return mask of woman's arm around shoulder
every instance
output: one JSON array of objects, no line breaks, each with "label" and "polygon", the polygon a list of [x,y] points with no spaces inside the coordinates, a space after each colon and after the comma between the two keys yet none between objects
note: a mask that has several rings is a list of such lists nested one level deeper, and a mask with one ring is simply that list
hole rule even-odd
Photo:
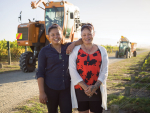
[{"label": "woman's arm around shoulder", "polygon": [[66,54],[70,54],[74,48],[74,47],[82,44],[83,43],[82,39],[80,39],[71,43],[68,43],[69,45],[66,50]]}]

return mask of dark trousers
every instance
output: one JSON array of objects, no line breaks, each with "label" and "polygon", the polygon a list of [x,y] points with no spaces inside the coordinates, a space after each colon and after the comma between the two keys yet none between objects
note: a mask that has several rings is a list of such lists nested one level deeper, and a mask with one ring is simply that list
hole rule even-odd
[{"label": "dark trousers", "polygon": [[47,106],[48,110],[48,113],[55,113],[57,112],[58,104],[60,108],[60,112],[63,113],[72,113],[72,105],[71,101],[70,88],[68,88],[64,90],[54,90],[50,88],[46,85],[45,86],[45,92],[48,98]]}]

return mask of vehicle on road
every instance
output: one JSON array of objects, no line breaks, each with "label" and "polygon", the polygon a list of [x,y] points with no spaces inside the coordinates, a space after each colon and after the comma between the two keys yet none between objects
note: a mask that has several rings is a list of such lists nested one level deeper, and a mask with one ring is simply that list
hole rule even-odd
[{"label": "vehicle on road", "polygon": [[135,58],[137,54],[136,49],[136,47],[137,43],[131,42],[125,37],[121,36],[121,38],[118,43],[119,43],[119,51],[116,51],[115,57],[117,58],[120,57],[125,56],[127,58],[131,58],[132,54]]}]

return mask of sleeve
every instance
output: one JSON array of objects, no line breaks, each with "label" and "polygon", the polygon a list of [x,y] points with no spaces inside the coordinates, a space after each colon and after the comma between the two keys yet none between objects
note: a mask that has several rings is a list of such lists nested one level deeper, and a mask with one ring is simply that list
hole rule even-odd
[{"label": "sleeve", "polygon": [[69,69],[72,83],[74,84],[72,85],[76,85],[80,82],[83,81],[83,80],[77,71],[76,66],[76,61],[77,57],[76,59],[77,54],[76,56],[74,52],[75,50],[75,48],[71,54],[70,53],[69,60]]},{"label": "sleeve", "polygon": [[99,74],[98,80],[100,80],[104,85],[105,80],[107,79],[108,73],[108,57],[106,49],[102,47],[102,55],[103,55],[102,59],[102,63],[101,70]]},{"label": "sleeve", "polygon": [[46,60],[47,62],[45,53],[44,48],[42,48],[38,56],[38,66],[37,79],[40,77],[43,77],[44,79],[46,65]]}]

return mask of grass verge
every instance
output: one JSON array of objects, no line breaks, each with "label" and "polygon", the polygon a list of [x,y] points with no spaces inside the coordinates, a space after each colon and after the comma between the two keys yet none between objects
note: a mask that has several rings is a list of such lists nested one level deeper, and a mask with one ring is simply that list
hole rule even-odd
[{"label": "grass verge", "polygon": [[[108,98],[108,107],[109,109],[112,104],[116,104],[119,105],[120,109],[129,111],[133,113],[150,113],[150,99],[149,97],[150,95],[149,95],[145,93],[150,93],[150,86],[146,87],[145,89],[140,92],[140,89],[144,87],[149,83],[150,83],[150,71],[147,71],[143,70],[139,71],[139,68],[144,59],[148,54],[148,51],[141,54],[136,57],[131,57],[133,58],[123,60],[119,62],[109,65],[109,72],[107,84],[108,86],[108,93],[109,91]],[[133,91],[128,97],[124,96],[125,90],[124,90],[126,86],[128,86],[133,90],[130,90],[130,92]],[[138,71],[138,76],[135,76],[135,82],[132,83],[131,80],[131,75],[134,75],[136,71],[137,73]],[[139,92],[137,95],[137,91]]]},{"label": "grass verge", "polygon": [[[118,95],[109,95],[108,98],[108,107],[109,109],[111,105],[114,104],[118,105],[121,107],[119,108],[127,111],[131,111],[130,112],[132,111],[132,113],[136,112],[137,113],[150,113],[150,106],[149,108],[150,104],[150,98],[137,98],[139,97],[135,98],[130,98],[122,95],[116,96]],[[123,105],[122,103],[127,103]]]},{"label": "grass verge", "polygon": [[12,112],[15,113],[47,113],[48,112],[47,109],[46,105],[39,103],[38,97],[33,97],[35,98],[31,98],[31,99],[24,102],[25,103],[21,103],[21,105],[20,105],[15,108],[14,108]]},{"label": "grass verge", "polygon": [[20,70],[19,62],[11,62],[11,66],[10,64],[9,66],[7,62],[2,62],[3,66],[3,68],[0,68],[0,73],[11,71]]}]

